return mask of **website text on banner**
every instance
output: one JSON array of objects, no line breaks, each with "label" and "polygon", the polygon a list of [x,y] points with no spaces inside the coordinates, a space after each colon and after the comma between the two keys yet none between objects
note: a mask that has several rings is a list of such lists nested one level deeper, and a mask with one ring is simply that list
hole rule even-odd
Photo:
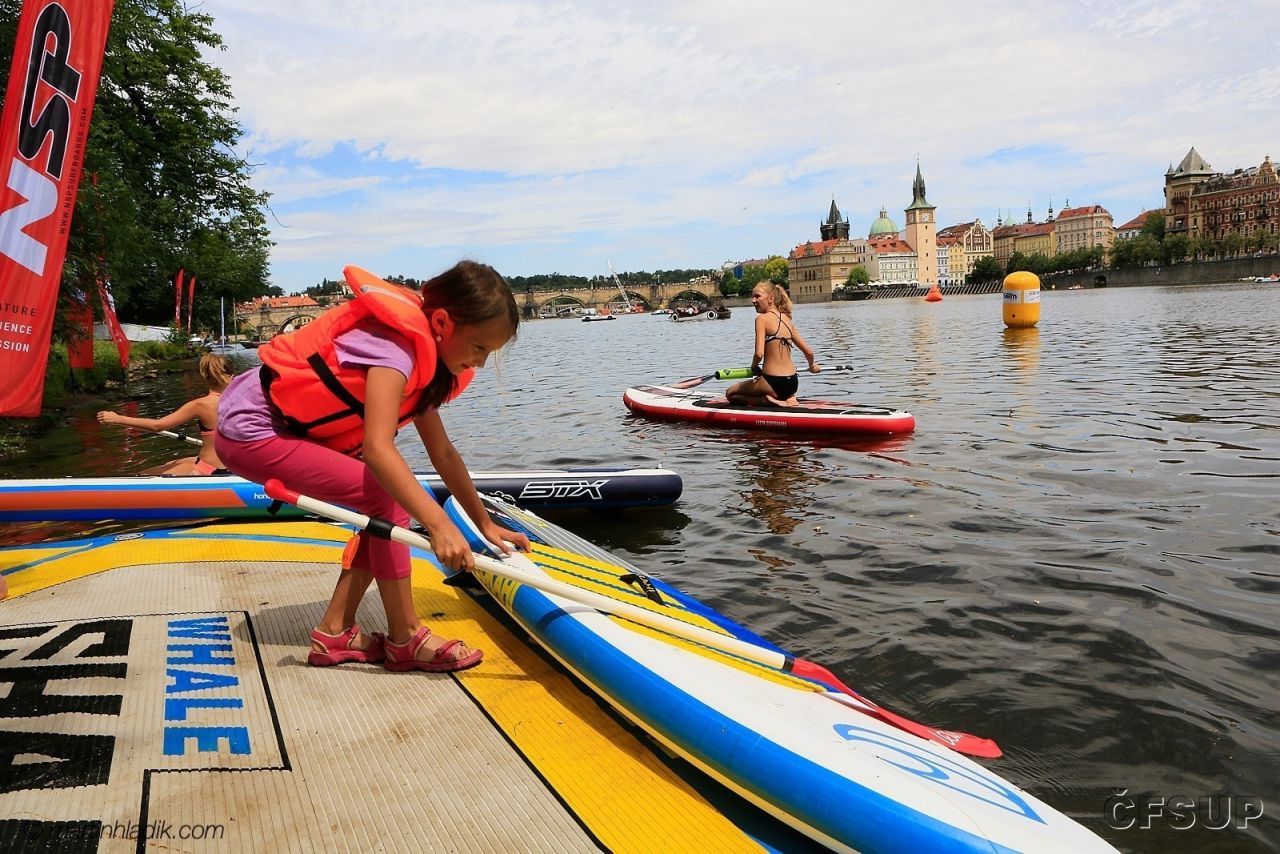
[{"label": "website text on banner", "polygon": [[111,0],[28,0],[22,5],[0,131],[0,416],[32,417],[39,415],[56,302],[71,221],[112,8]]}]

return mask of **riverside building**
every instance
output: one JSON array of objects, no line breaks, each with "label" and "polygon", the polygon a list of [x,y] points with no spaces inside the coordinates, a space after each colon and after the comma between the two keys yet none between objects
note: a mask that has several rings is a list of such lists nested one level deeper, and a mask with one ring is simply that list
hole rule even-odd
[{"label": "riverside building", "polygon": [[1204,236],[1216,241],[1233,232],[1247,238],[1261,231],[1275,235],[1280,227],[1280,181],[1268,154],[1258,166],[1237,169],[1230,173],[1215,172],[1193,146],[1175,170],[1171,163],[1165,177],[1166,233],[1182,233],[1192,238]]}]

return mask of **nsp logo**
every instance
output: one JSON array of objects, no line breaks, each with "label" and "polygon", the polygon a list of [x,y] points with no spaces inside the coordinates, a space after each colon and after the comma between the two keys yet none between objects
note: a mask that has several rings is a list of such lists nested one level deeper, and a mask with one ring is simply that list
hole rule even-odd
[{"label": "nsp logo", "polygon": [[601,490],[608,482],[608,478],[594,481],[578,480],[529,481],[522,489],[519,498],[525,500],[544,500],[553,499],[558,500],[584,498],[596,501],[603,501]]},{"label": "nsp logo", "polygon": [[[59,4],[49,4],[38,15],[28,57],[19,124],[18,153],[42,171],[38,171],[16,156],[7,170],[7,187],[23,199],[22,203],[0,213],[0,252],[37,275],[44,275],[48,246],[26,233],[23,229],[50,216],[58,208],[58,182],[62,179],[68,143],[71,137],[72,109],[80,93],[81,73],[71,66],[72,26],[66,11]],[[34,162],[49,140],[47,155],[43,164]]]}]

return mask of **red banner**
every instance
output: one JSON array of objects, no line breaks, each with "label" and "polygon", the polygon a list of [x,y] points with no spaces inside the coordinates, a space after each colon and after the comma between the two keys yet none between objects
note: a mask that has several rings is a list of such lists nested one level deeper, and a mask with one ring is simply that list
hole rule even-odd
[{"label": "red banner", "polygon": [[77,288],[72,288],[72,301],[67,310],[66,320],[68,328],[68,356],[69,366],[73,369],[91,369],[94,365],[94,320],[92,308],[86,295]]},{"label": "red banner", "polygon": [[99,276],[97,281],[99,296],[102,303],[104,318],[108,328],[110,335],[117,347],[122,368],[127,368],[130,349],[130,344],[118,320],[109,284],[104,277]]},{"label": "red banner", "polygon": [[188,284],[187,317],[187,333],[191,334],[192,325],[193,305],[196,282],[196,277],[192,276]]},{"label": "red banner", "polygon": [[112,8],[112,0],[25,0],[20,14],[0,133],[0,416],[32,417],[39,414],[57,296],[82,162]]},{"label": "red banner", "polygon": [[173,324],[176,328],[181,326],[181,308],[183,288],[184,270],[181,267],[175,276],[175,311]]}]

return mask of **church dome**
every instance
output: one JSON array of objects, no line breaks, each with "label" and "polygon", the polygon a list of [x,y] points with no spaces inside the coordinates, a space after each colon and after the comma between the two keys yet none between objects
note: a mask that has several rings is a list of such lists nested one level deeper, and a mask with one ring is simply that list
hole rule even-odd
[{"label": "church dome", "polygon": [[897,236],[899,232],[897,225],[887,217],[885,209],[881,208],[880,215],[871,226],[868,236],[870,238],[886,236]]}]

